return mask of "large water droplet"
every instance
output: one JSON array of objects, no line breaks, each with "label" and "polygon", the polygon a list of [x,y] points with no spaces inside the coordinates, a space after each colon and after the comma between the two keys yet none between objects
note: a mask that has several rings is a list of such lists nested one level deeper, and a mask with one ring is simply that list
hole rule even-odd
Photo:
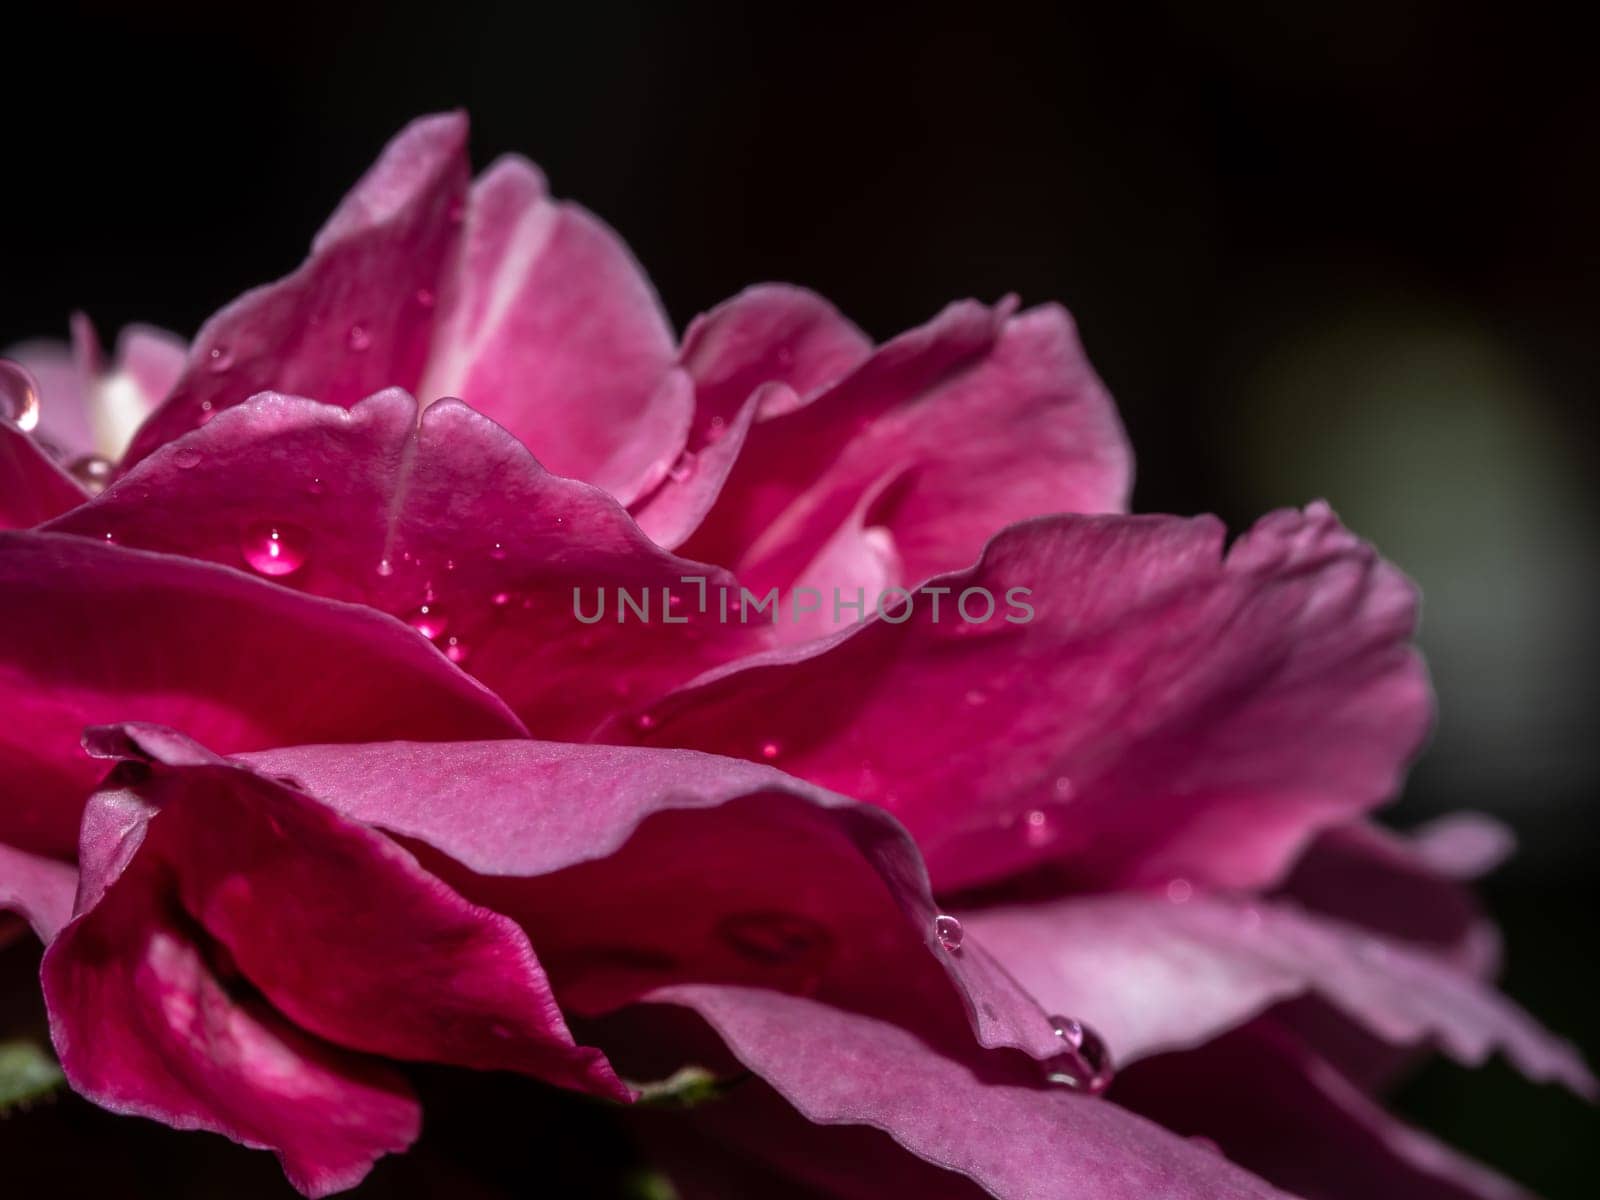
[{"label": "large water droplet", "polygon": [[826,954],[831,948],[832,938],[827,929],[807,916],[781,911],[758,911],[734,914],[723,919],[717,926],[717,935],[742,956],[765,966],[781,966]]},{"label": "large water droplet", "polygon": [[1057,1037],[1063,1046],[1062,1052],[1043,1061],[1042,1066],[1047,1082],[1098,1096],[1108,1088],[1114,1076],[1114,1068],[1109,1050],[1096,1031],[1074,1018],[1053,1015],[1050,1020]]},{"label": "large water droplet", "polygon": [[446,616],[437,603],[425,603],[418,607],[408,618],[408,623],[420,633],[431,640],[436,640],[444,634],[448,626]]},{"label": "large water droplet", "polygon": [[102,456],[94,454],[86,454],[75,459],[66,467],[69,473],[89,494],[99,494],[109,484],[113,470],[111,462]]},{"label": "large water droplet", "polygon": [[961,922],[953,916],[939,913],[934,920],[934,932],[939,943],[947,952],[954,953],[960,950],[964,939],[964,932]]},{"label": "large water droplet", "polygon": [[40,412],[40,392],[36,381],[27,369],[13,360],[0,358],[0,415],[12,421],[24,432],[30,431],[38,425]]},{"label": "large water droplet", "polygon": [[181,447],[174,451],[173,460],[178,469],[189,470],[198,465],[203,460],[200,452],[190,447]]},{"label": "large water droplet", "polygon": [[288,575],[300,569],[306,559],[310,535],[298,526],[282,522],[260,521],[246,525],[241,538],[241,551],[248,565],[261,574],[275,577]]}]

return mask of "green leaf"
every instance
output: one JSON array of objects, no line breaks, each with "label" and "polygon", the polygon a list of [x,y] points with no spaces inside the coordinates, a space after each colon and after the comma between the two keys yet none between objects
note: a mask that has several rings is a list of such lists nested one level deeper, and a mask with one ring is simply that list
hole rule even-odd
[{"label": "green leaf", "polygon": [[49,1096],[65,1083],[64,1075],[50,1053],[31,1040],[18,1039],[0,1043],[0,1116],[24,1109],[33,1103]]}]

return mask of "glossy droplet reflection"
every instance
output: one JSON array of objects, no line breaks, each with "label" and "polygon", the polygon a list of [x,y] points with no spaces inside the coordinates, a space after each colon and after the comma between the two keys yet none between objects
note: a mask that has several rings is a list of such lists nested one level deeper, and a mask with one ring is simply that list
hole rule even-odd
[{"label": "glossy droplet reflection", "polygon": [[224,373],[230,369],[233,363],[233,354],[228,348],[221,346],[214,346],[208,353],[206,361],[209,368],[213,373]]},{"label": "glossy droplet reflection", "polygon": [[408,618],[408,623],[421,634],[431,640],[436,640],[444,635],[448,627],[447,618],[437,602],[430,602],[420,605]]},{"label": "glossy droplet reflection", "polygon": [[770,761],[776,760],[781,753],[782,748],[778,742],[770,740],[763,743],[760,748],[760,753],[763,758]]},{"label": "glossy droplet reflection", "polygon": [[1114,1068],[1108,1048],[1096,1031],[1074,1018],[1053,1015],[1050,1020],[1056,1035],[1063,1047],[1062,1052],[1043,1061],[1042,1066],[1048,1083],[1098,1096],[1109,1087],[1114,1077]]},{"label": "glossy droplet reflection", "polygon": [[262,575],[277,577],[292,574],[304,565],[308,553],[309,534],[298,526],[286,522],[253,522],[246,526],[241,537],[241,551],[248,565]]},{"label": "glossy droplet reflection", "polygon": [[960,951],[964,938],[964,930],[960,921],[952,915],[938,914],[934,921],[934,932],[939,943],[946,952],[954,953]]},{"label": "glossy droplet reflection", "polygon": [[85,454],[71,461],[67,467],[68,472],[89,494],[99,494],[109,484],[113,471],[113,466],[109,460],[97,454]]},{"label": "glossy droplet reflection", "polygon": [[37,383],[30,372],[19,363],[9,359],[0,358],[0,416],[10,420],[25,432],[33,430],[38,424],[40,413],[40,395]]},{"label": "glossy droplet reflection", "polygon": [[372,341],[371,335],[360,325],[350,327],[347,338],[348,347],[353,352],[363,352],[370,348]]}]

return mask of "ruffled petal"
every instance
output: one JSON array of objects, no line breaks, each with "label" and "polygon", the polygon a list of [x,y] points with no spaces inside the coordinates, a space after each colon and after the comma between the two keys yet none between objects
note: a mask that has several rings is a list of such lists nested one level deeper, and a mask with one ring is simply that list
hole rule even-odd
[{"label": "ruffled petal", "polygon": [[0,533],[0,707],[9,715],[0,730],[0,776],[6,780],[6,801],[0,808],[0,838],[29,851],[69,857],[76,843],[80,807],[101,770],[82,755],[78,742],[85,726],[117,719],[146,719],[174,724],[226,751],[298,742],[385,738],[515,737],[525,730],[502,703],[419,640],[414,631],[380,613],[290,592],[234,570],[60,534]]},{"label": "ruffled petal", "polygon": [[[148,458],[94,501],[53,528],[94,537],[110,531],[118,542],[256,570],[283,586],[367,605],[412,622],[419,651],[433,645],[496,690],[541,737],[585,738],[603,721],[763,642],[762,628],[718,620],[718,595],[733,583],[723,572],[673,556],[652,544],[612,497],[596,487],[550,474],[506,431],[457,400],[431,404],[420,415],[412,397],[393,389],[349,409],[286,396],[259,396]],[[648,609],[648,621],[622,611],[618,588]]]},{"label": "ruffled petal", "polygon": [[1055,517],[1014,526],[993,539],[978,566],[919,590],[909,606],[819,644],[764,654],[712,673],[650,709],[648,722],[616,722],[607,734],[615,739],[773,760],[795,775],[891,809],[914,833],[941,890],[990,882],[1045,864],[1081,885],[1135,884],[1184,877],[1196,886],[1251,887],[1276,880],[1318,829],[1342,823],[1392,794],[1431,720],[1431,698],[1422,665],[1410,646],[1416,597],[1404,578],[1343,529],[1325,505],[1266,517],[1223,557],[1221,526],[1213,520],[1154,517]]},{"label": "ruffled petal", "polygon": [[443,396],[459,397],[518,436],[551,472],[597,484],[626,504],[661,481],[683,448],[693,408],[692,391],[666,381],[675,351],[672,330],[643,271],[616,234],[580,206],[553,200],[538,169],[522,158],[500,158],[472,187],[459,266],[441,291],[439,325],[419,392],[424,403]]},{"label": "ruffled petal", "polygon": [[1396,1044],[1433,1043],[1464,1064],[1478,1065],[1497,1050],[1533,1079],[1561,1082],[1585,1095],[1595,1095],[1596,1083],[1575,1048],[1542,1030],[1530,1016],[1468,972],[1405,943],[1311,913],[1291,903],[1194,895],[1182,900],[1134,894],[1092,896],[963,912],[961,917],[1012,975],[1045,1007],[1092,1022],[1122,1062],[1206,1042],[1281,1001],[1313,992],[1382,1038]]},{"label": "ruffled petal", "polygon": [[418,119],[398,134],[317,235],[308,260],[292,274],[244,294],[209,319],[199,333],[184,371],[167,400],[141,427],[126,455],[130,464],[258,392],[271,389],[317,396],[330,403],[350,405],[385,386],[415,388],[421,379],[434,326],[440,278],[458,240],[468,176],[465,116],[448,114]]},{"label": "ruffled petal", "polygon": [[34,854],[0,843],[0,911],[15,913],[27,921],[41,940],[48,943],[71,916],[78,880],[77,871],[68,863]]}]

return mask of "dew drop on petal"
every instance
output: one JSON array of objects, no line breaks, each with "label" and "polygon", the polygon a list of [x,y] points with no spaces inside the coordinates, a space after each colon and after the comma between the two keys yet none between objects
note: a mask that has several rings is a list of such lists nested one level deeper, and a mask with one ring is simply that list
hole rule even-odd
[{"label": "dew drop on petal", "polygon": [[707,445],[714,445],[722,439],[726,432],[726,422],[721,416],[714,416],[708,421],[704,436]]},{"label": "dew drop on petal", "polygon": [[1169,881],[1166,885],[1166,895],[1168,900],[1175,904],[1186,904],[1191,898],[1193,894],[1193,887],[1187,879],[1178,877]]},{"label": "dew drop on petal", "polygon": [[1071,1018],[1051,1017],[1052,1024],[1065,1047],[1061,1053],[1041,1062],[1047,1082],[1091,1095],[1099,1095],[1109,1087],[1114,1076],[1114,1069],[1110,1053],[1103,1040],[1091,1027]]},{"label": "dew drop on petal", "polygon": [[347,338],[347,345],[352,352],[363,352],[370,348],[372,341],[370,334],[360,325],[355,325],[350,328]]},{"label": "dew drop on petal", "polygon": [[380,559],[376,567],[376,572],[379,576],[386,577],[392,576],[394,572],[394,567],[391,561],[386,557]]},{"label": "dew drop on petal", "polygon": [[321,495],[324,491],[324,485],[321,477],[314,477],[309,484],[307,488],[308,492],[313,495]]},{"label": "dew drop on petal", "polygon": [[[227,372],[232,366],[234,361],[232,351],[224,346],[219,345],[211,348],[207,356],[207,364],[210,371],[219,374]],[[204,407],[209,411],[209,401]]]},{"label": "dew drop on petal", "polygon": [[635,727],[641,731],[648,731],[654,728],[657,723],[657,718],[652,714],[648,712],[642,712],[635,717],[634,721]]},{"label": "dew drop on petal", "polygon": [[112,463],[102,456],[94,454],[85,454],[71,461],[67,467],[68,473],[87,491],[92,494],[98,494],[108,485],[113,471]]},{"label": "dew drop on petal", "polygon": [[775,741],[770,740],[763,743],[760,748],[761,756],[766,760],[771,761],[777,759],[781,752],[781,747],[779,743]]},{"label": "dew drop on petal", "polygon": [[1047,815],[1043,810],[1035,809],[1027,812],[1024,819],[1025,827],[1025,837],[1028,844],[1036,847],[1048,844],[1053,836]]},{"label": "dew drop on petal", "polygon": [[40,414],[40,395],[39,388],[31,373],[19,363],[9,359],[0,359],[0,415],[10,420],[26,433],[37,426]]},{"label": "dew drop on petal", "polygon": [[1069,800],[1074,796],[1076,789],[1074,784],[1070,777],[1064,775],[1056,778],[1053,785],[1053,790],[1057,799],[1063,801]]},{"label": "dew drop on petal", "polygon": [[436,640],[444,634],[448,626],[445,615],[437,603],[423,603],[407,618],[409,624],[420,633],[431,640]]},{"label": "dew drop on petal", "polygon": [[960,950],[964,939],[964,932],[961,922],[955,917],[945,914],[938,914],[934,921],[934,932],[939,943],[947,952],[954,953]]},{"label": "dew drop on petal", "polygon": [[1191,1135],[1188,1140],[1197,1147],[1213,1154],[1221,1155],[1222,1151],[1220,1146],[1214,1139],[1201,1135]]},{"label": "dew drop on petal", "polygon": [[282,522],[261,521],[248,524],[242,533],[240,547],[247,564],[260,574],[275,577],[288,575],[300,569],[306,560],[309,535],[298,526]]},{"label": "dew drop on petal", "polygon": [[490,551],[490,557],[496,561],[503,560],[507,557],[507,552],[501,543],[496,542]]},{"label": "dew drop on petal", "polygon": [[189,470],[198,465],[202,459],[200,452],[190,447],[180,447],[174,451],[173,460],[178,469]]},{"label": "dew drop on petal", "polygon": [[491,603],[496,607],[504,607],[509,604],[511,597],[510,593],[505,591],[500,591],[495,593],[491,597]]},{"label": "dew drop on petal", "polygon": [[452,636],[447,639],[444,649],[445,656],[453,663],[460,664],[464,662],[468,656],[468,648],[459,638]]}]

